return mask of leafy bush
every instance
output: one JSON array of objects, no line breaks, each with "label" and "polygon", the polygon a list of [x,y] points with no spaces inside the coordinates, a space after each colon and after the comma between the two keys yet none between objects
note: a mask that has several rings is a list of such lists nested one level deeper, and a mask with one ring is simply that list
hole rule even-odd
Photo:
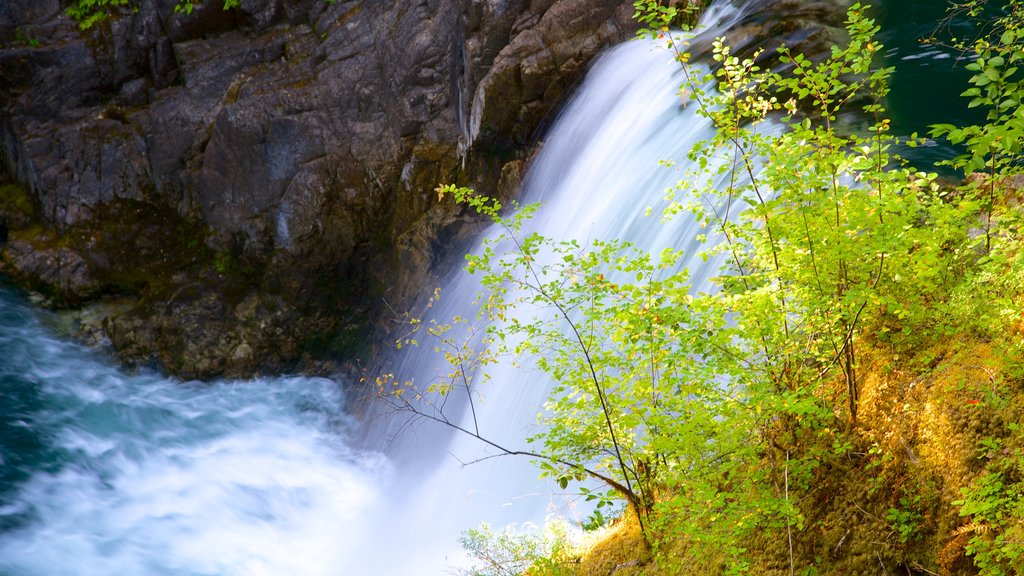
[{"label": "leafy bush", "polygon": [[[85,30],[110,17],[115,13],[130,6],[134,10],[139,9],[133,0],[74,0],[67,9],[68,15],[78,22],[80,29]],[[191,14],[196,5],[200,3],[200,0],[178,0],[174,8],[175,13]],[[239,6],[240,0],[224,0],[223,7],[225,11]]]},{"label": "leafy bush", "polygon": [[568,576],[572,573],[566,565],[570,558],[572,547],[569,528],[564,522],[552,521],[540,532],[530,531],[528,526],[523,530],[518,530],[512,525],[496,531],[485,523],[478,528],[467,530],[459,541],[475,560],[472,567],[460,570],[466,576],[518,576],[529,573],[535,576]]},{"label": "leafy bush", "polygon": [[[430,335],[444,340],[455,368],[452,384],[410,393],[404,384],[381,382],[382,395],[413,411],[425,400],[431,418],[458,428],[427,396],[464,388],[472,408],[475,373],[503,354],[547,374],[554,383],[529,451],[504,449],[505,453],[531,456],[562,488],[585,479],[602,480],[611,490],[588,497],[626,500],[650,546],[686,542],[687,563],[711,572],[742,573],[752,568],[747,545],[757,530],[786,533],[790,572],[816,570],[796,565],[794,538],[807,527],[793,493],[809,489],[819,462],[851,445],[834,432],[857,430],[864,340],[886,343],[893,350],[912,349],[963,330],[996,331],[1019,315],[1023,282],[1018,213],[1005,184],[1020,166],[1022,115],[1018,62],[1022,61],[1019,20],[1003,20],[997,40],[979,43],[971,105],[991,108],[986,126],[938,128],[937,133],[967,144],[967,154],[954,163],[969,173],[984,169],[985,174],[954,190],[939,185],[936,174],[920,172],[891,152],[899,145],[919,145],[922,139],[894,137],[883,106],[890,69],[873,67],[882,47],[874,37],[878,29],[858,3],[847,12],[848,44],[815,61],[783,48],[778,53],[787,75],[760,68],[759,54],[741,60],[720,40],[714,43],[715,71],[700,75],[690,66],[685,39],[665,33],[664,26],[678,15],[660,3],[636,2],[643,35],[663,40],[687,72],[685,98],[716,124],[717,135],[690,151],[692,170],[680,183],[666,218],[689,210],[707,230],[705,252],[726,257],[716,294],[695,294],[676,251],[649,254],[624,241],[564,241],[528,232],[525,223],[536,207],[504,207],[465,188],[443,185],[438,191],[487,215],[505,231],[479,255],[468,257],[467,270],[481,275],[484,288],[478,320],[487,334],[488,352],[470,354],[447,334],[451,326],[433,326]],[[986,533],[971,540],[969,550],[986,573],[1020,560],[1019,519],[1022,513],[1019,485],[994,470],[965,494],[959,505]],[[911,496],[889,511],[886,520],[904,544],[916,536],[923,518]],[[839,120],[853,115],[868,121],[855,129]],[[784,132],[767,129],[772,122],[783,122]],[[991,315],[972,314],[987,304]],[[1016,0],[1012,18],[1022,18]]]}]

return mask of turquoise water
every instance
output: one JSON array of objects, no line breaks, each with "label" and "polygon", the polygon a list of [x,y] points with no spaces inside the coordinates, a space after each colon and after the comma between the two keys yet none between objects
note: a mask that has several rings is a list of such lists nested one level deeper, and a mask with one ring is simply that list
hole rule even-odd
[{"label": "turquoise water", "polygon": [[344,574],[360,572],[351,563],[367,539],[361,535],[368,511],[379,505],[390,470],[382,455],[348,449],[349,425],[339,384],[328,379],[292,377],[208,384],[181,382],[150,373],[131,374],[112,367],[107,359],[54,337],[40,321],[35,310],[17,293],[0,287],[0,572],[3,576]]},{"label": "turquoise water", "polygon": [[[887,104],[893,120],[894,129],[897,134],[908,135],[915,132],[923,136],[927,135],[930,125],[944,123],[978,123],[984,120],[983,114],[967,108],[968,101],[959,95],[968,87],[970,73],[963,68],[965,62],[958,52],[941,46],[922,44],[920,40],[935,35],[940,38],[971,33],[964,20],[954,20],[938,31],[939,23],[945,16],[948,2],[939,0],[886,0],[879,3],[876,13],[878,23],[881,27],[880,39],[884,44],[886,65],[896,68],[891,80],[891,90]],[[963,150],[937,139],[922,147],[911,149],[904,148],[900,152],[921,169],[930,169],[938,162],[956,157]],[[948,169],[939,169],[942,173],[951,174]]]},{"label": "turquoise water", "polygon": [[39,383],[29,373],[27,364],[32,362],[29,350],[33,345],[25,339],[16,337],[18,331],[31,323],[31,311],[26,307],[9,304],[7,300],[13,296],[8,292],[0,289],[0,377],[0,533],[26,524],[28,514],[8,507],[18,486],[39,471],[53,473],[58,469],[59,452],[50,445],[47,438],[53,434],[52,427],[45,422],[46,399],[41,392]]}]

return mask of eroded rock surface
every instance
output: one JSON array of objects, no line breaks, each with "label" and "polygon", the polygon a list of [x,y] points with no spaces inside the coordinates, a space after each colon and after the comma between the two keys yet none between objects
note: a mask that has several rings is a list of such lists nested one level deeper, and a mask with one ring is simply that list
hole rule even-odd
[{"label": "eroded rock surface", "polygon": [[[600,49],[633,35],[631,0],[425,0],[394,2],[351,0],[243,0],[241,8],[225,12],[215,0],[204,2],[190,15],[172,15],[173,0],[147,0],[88,31],[80,32],[55,0],[9,0],[0,6],[0,149],[6,176],[0,182],[0,271],[45,296],[51,306],[92,308],[87,331],[113,346],[128,363],[153,363],[190,379],[322,367],[324,358],[356,358],[365,351],[368,331],[385,324],[389,309],[402,309],[431,287],[436,266],[472,228],[471,219],[432,192],[440,182],[456,182],[503,195],[516,187],[532,144]],[[752,5],[733,38],[827,38],[827,29],[815,23],[835,16],[834,4],[773,0]],[[789,10],[796,20],[779,18],[779,10]]]},{"label": "eroded rock surface", "polygon": [[[172,15],[172,0],[148,0],[87,32],[80,32],[55,0],[11,0],[0,7],[0,136],[5,169],[21,191],[3,195],[3,272],[45,295],[53,306],[86,306],[109,297],[132,297],[135,305],[111,307],[102,324],[110,342],[128,362],[155,362],[187,378],[311,367],[317,358],[357,354],[368,328],[380,323],[384,300],[401,309],[430,282],[431,267],[466,227],[461,212],[432,193],[438,183],[456,181],[494,191],[504,165],[514,165],[597,51],[632,34],[630,3],[616,0],[433,0],[401,2],[294,0],[244,1],[240,9],[223,12],[215,1],[203,2],[191,16]],[[28,197],[31,209],[14,209]]]}]

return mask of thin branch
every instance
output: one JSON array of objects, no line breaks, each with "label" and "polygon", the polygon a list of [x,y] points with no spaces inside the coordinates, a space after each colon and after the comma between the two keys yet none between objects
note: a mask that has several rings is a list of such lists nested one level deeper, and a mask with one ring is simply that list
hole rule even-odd
[{"label": "thin branch", "polygon": [[[789,570],[790,576],[793,576],[794,572],[794,559],[793,540],[791,526],[791,524],[788,517],[786,525],[789,550]],[[789,462],[790,455],[788,450],[786,453],[786,465],[784,470],[785,488],[785,499],[788,506],[789,500],[789,478],[788,474]]]},{"label": "thin branch", "polygon": [[396,397],[402,401],[397,404],[391,400],[396,396],[390,396],[381,398],[397,409],[409,412],[418,417],[435,422],[471,437],[497,450],[502,453],[484,457],[468,462],[460,462],[463,466],[503,456],[525,456],[542,460],[570,468],[581,470],[590,476],[607,484],[622,494],[634,505],[638,504],[635,494],[621,483],[606,475],[580,464],[526,450],[513,450],[450,420],[443,414],[436,416],[419,410],[408,401],[400,397]]},{"label": "thin branch", "polygon": [[646,533],[642,516],[647,512],[639,507],[638,497],[630,481],[629,471],[624,459],[611,417],[611,410],[599,377],[598,377],[590,351],[582,335],[561,302],[549,295],[543,288],[543,284],[538,273],[513,230],[505,227],[520,254],[523,254],[526,267],[537,283],[534,288],[540,296],[553,305],[568,324],[573,333],[583,355],[591,380],[595,387],[601,406],[606,426],[610,436],[623,477],[629,498],[637,507],[637,516],[642,532]]}]

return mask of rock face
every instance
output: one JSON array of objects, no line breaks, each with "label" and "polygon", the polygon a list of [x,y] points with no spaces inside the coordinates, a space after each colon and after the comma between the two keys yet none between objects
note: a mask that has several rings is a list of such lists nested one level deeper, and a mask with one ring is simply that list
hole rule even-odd
[{"label": "rock face", "polygon": [[[141,0],[84,33],[64,14],[60,0],[6,0],[0,12],[0,271],[45,297],[50,306],[82,309],[82,334],[111,345],[126,362],[157,365],[186,378],[325,368],[323,359],[358,358],[368,352],[368,333],[384,329],[391,310],[401,310],[433,285],[437,266],[473,227],[473,220],[432,192],[439,183],[456,182],[499,196],[513,193],[532,145],[599,49],[633,35],[631,0],[335,0],[242,0],[240,8],[223,12],[220,0],[201,2],[191,15],[172,15],[174,0]],[[841,21],[831,0],[755,0],[747,4],[729,39],[734,45],[826,43],[833,37],[825,22]]]},{"label": "rock face", "polygon": [[295,0],[242,0],[240,8],[225,12],[215,0],[199,4],[191,15],[172,15],[174,0],[146,0],[85,32],[79,31],[56,0],[9,0],[0,6],[0,151],[6,173],[0,191],[3,272],[62,307],[86,307],[113,298],[131,305],[103,306],[102,333],[127,362],[156,363],[181,376],[199,378],[314,367],[316,359],[359,355],[369,327],[380,325],[386,305],[400,309],[428,287],[433,266],[467,228],[467,218],[432,192],[439,182],[461,182],[495,193],[503,170],[512,181],[530,143],[599,50],[632,34],[631,3],[623,0],[422,0],[406,2]]}]

